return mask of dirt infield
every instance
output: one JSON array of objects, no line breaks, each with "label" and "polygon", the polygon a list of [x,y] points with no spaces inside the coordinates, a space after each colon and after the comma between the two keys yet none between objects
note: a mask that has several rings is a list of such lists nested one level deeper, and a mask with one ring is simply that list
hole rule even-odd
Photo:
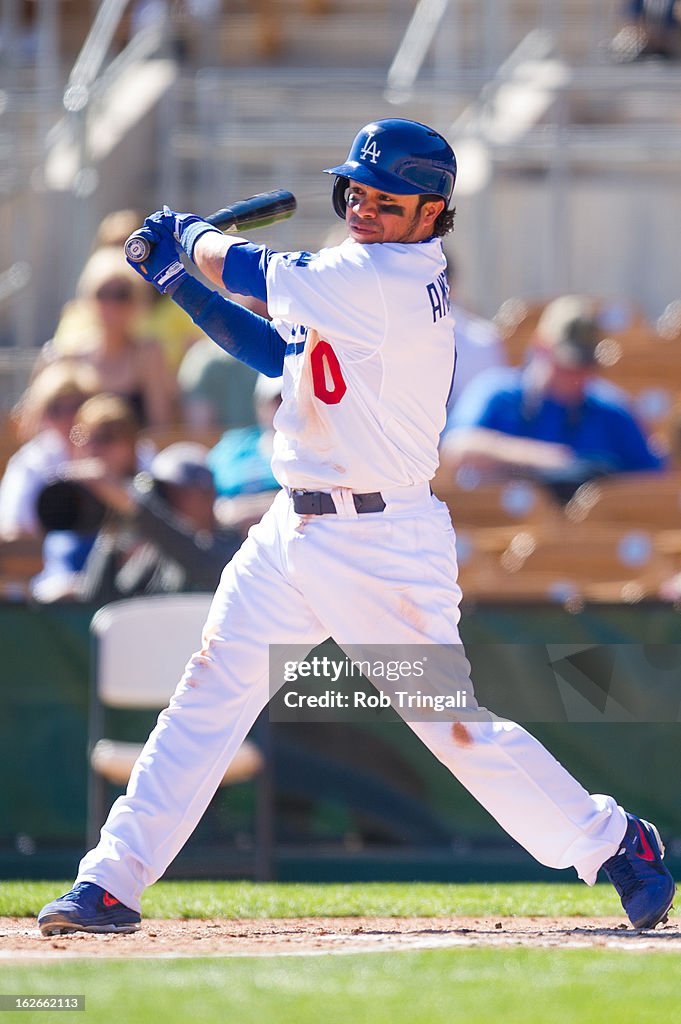
[{"label": "dirt infield", "polygon": [[313,918],[250,920],[145,920],[140,931],[129,935],[91,935],[83,933],[57,937],[41,937],[33,919],[0,918],[0,961],[80,957],[105,958],[299,955],[481,946],[513,946],[556,948],[595,947],[635,951],[663,950],[681,953],[681,926],[673,920],[653,931],[635,932],[619,918],[552,918],[536,917],[448,918]]}]

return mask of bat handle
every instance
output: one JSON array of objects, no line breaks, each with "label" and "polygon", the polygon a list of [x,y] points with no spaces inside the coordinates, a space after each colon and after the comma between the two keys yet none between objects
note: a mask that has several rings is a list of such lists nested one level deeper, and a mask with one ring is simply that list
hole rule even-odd
[{"label": "bat handle", "polygon": [[138,234],[132,234],[126,241],[124,245],[124,251],[127,258],[134,263],[140,263],[147,259],[151,251],[152,246],[148,239]]}]

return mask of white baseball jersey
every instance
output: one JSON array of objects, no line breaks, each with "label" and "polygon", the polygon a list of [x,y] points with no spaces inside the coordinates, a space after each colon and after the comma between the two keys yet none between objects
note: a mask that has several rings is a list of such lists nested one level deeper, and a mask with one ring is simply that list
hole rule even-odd
[{"label": "white baseball jersey", "polygon": [[322,250],[319,254],[277,254],[271,260],[267,275],[268,307],[278,329],[287,342],[282,404],[275,418],[273,473],[281,485],[304,489],[347,487],[359,492],[376,491],[389,486],[407,486],[432,479],[438,464],[438,440],[445,423],[445,407],[454,365],[453,324],[450,313],[445,259],[439,238],[415,244],[362,245],[349,239],[339,246]]}]

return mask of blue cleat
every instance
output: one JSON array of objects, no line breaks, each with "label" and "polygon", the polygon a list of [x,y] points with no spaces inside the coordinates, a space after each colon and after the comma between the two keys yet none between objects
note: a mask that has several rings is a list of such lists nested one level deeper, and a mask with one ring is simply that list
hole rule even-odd
[{"label": "blue cleat", "polygon": [[41,933],[46,936],[65,934],[78,931],[97,933],[125,933],[135,931],[140,927],[141,915],[125,906],[108,892],[96,884],[89,882],[82,882],[77,884],[67,893],[43,907],[38,917],[38,923]]},{"label": "blue cleat", "polygon": [[656,826],[627,812],[628,825],[619,851],[601,866],[618,892],[624,909],[634,927],[638,929],[653,929],[658,923],[667,921],[667,914],[672,905],[676,889],[674,879],[662,861],[665,850]]}]

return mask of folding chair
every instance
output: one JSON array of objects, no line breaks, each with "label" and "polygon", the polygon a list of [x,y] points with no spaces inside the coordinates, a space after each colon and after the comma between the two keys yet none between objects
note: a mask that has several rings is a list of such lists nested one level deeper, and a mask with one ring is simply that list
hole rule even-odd
[{"label": "folding chair", "polygon": [[[147,710],[164,708],[168,703],[190,657],[200,647],[202,627],[206,619],[212,596],[206,593],[188,593],[133,598],[106,604],[95,613],[90,628],[93,650],[89,730],[88,842],[94,846],[107,812],[107,784],[125,785],[143,744],[118,741],[103,737],[106,709]],[[254,874],[260,881],[271,877],[272,835],[271,785],[268,761],[259,746],[246,739],[227,770],[221,786],[256,779],[256,836]],[[267,746],[267,736],[263,736],[261,746]]]}]

